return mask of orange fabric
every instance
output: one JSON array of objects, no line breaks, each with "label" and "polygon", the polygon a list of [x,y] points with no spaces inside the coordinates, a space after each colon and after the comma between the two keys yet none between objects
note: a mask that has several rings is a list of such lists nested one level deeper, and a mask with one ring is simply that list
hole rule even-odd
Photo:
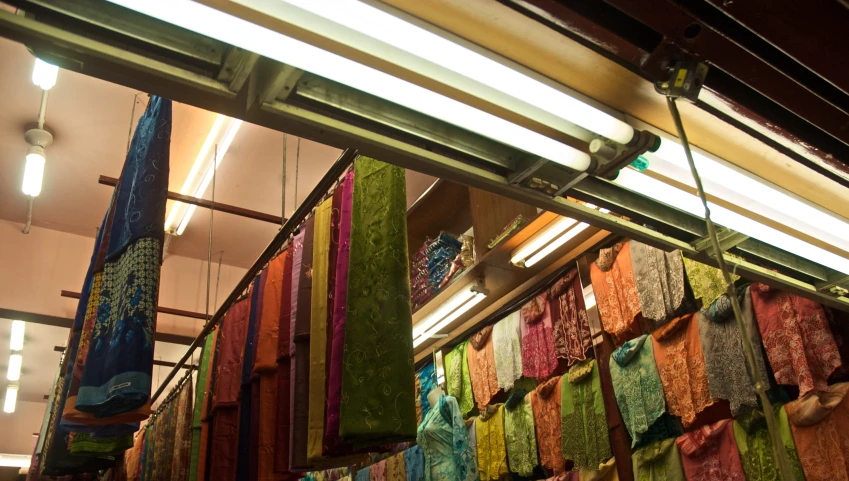
[{"label": "orange fabric", "polygon": [[[100,426],[116,424],[122,424],[145,421],[152,413],[150,399],[141,407],[135,410],[124,413],[120,415],[104,418],[98,418],[91,414],[87,413],[82,413],[76,410],[69,412],[65,410],[62,418],[75,423],[91,426]],[[68,397],[68,403],[70,404],[72,398]]]},{"label": "orange fabric", "polygon": [[283,281],[283,274],[287,255],[281,254],[272,260],[268,266],[266,283],[264,287],[260,326],[257,338],[256,357],[253,371],[257,373],[270,372],[276,372],[277,360],[278,336],[281,312]]},{"label": "orange fabric", "polygon": [[474,397],[480,410],[484,409],[499,391],[498,383],[495,366],[495,358],[491,332],[492,326],[486,327],[485,339],[479,349],[475,348],[475,341],[470,342],[467,352],[467,360]]},{"label": "orange fabric", "polygon": [[529,394],[534,418],[538,447],[540,458],[540,463],[546,468],[553,471],[555,475],[565,473],[565,459],[562,455],[561,450],[561,377],[555,377],[540,385]]},{"label": "orange fabric", "polygon": [[[258,481],[272,481],[276,479],[274,472],[274,461],[276,426],[276,406],[277,396],[276,375],[264,374],[260,376],[260,399],[258,453]],[[273,350],[276,356],[276,343]]]},{"label": "orange fabric", "polygon": [[209,413],[211,409],[214,378],[216,359],[216,353],[219,336],[219,327],[217,326],[211,334],[213,338],[211,349],[212,354],[209,358],[209,365],[207,371],[207,375],[206,386],[207,390],[204,396],[201,414],[202,423],[197,472],[197,480],[203,481],[207,478],[205,477],[207,461],[206,460],[209,447],[210,421]]},{"label": "orange fabric", "polygon": [[704,410],[714,402],[709,393],[707,374],[699,336],[696,314],[689,314],[675,319],[655,331],[652,336],[654,356],[663,386],[669,413],[680,417],[685,428],[692,426],[696,420],[696,415]]},{"label": "orange fabric", "polygon": [[630,240],[616,245],[610,249],[602,249],[600,259],[590,265],[591,280],[602,324],[605,330],[612,335],[618,345],[641,334],[640,319],[641,308],[636,287],[630,252]]},{"label": "orange fabric", "polygon": [[814,391],[792,402],[785,405],[797,452],[807,481],[849,481],[849,395],[849,383],[841,383],[830,386],[830,392]]},{"label": "orange fabric", "polygon": [[145,430],[144,428],[136,434],[133,447],[125,453],[125,463],[124,461],[125,479],[128,481],[135,481],[139,479],[140,471],[140,467],[141,453],[144,443]]}]

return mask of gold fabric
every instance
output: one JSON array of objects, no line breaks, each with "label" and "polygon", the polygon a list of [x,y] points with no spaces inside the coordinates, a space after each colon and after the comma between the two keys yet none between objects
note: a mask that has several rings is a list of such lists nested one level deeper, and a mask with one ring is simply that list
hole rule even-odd
[{"label": "gold fabric", "polygon": [[497,480],[509,473],[507,462],[504,428],[504,410],[503,403],[487,407],[475,423],[475,432],[477,445],[478,469],[481,481]]},{"label": "gold fabric", "polygon": [[311,316],[310,335],[309,397],[311,401],[309,409],[308,424],[307,456],[309,460],[321,459],[325,417],[326,378],[327,310],[328,269],[329,262],[332,198],[328,198],[317,208],[315,216],[312,267]]}]

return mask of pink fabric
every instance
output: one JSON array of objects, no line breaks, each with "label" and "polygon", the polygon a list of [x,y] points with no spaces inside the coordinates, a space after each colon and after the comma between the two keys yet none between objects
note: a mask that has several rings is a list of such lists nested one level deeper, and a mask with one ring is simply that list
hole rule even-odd
[{"label": "pink fabric", "polygon": [[353,204],[353,170],[346,175],[340,187],[342,194],[340,220],[338,253],[337,254],[333,309],[333,328],[330,359],[327,399],[327,420],[325,429],[324,444],[325,454],[333,454],[340,446],[339,430],[342,378],[344,335],[347,295],[347,283],[349,264],[352,210]]},{"label": "pink fabric", "polygon": [[725,419],[681,436],[676,441],[680,451],[683,467],[688,481],[745,481],[745,476],[736,443],[731,420]]},{"label": "pink fabric", "polygon": [[533,377],[539,380],[545,380],[554,372],[558,365],[553,338],[552,319],[549,305],[544,294],[539,296],[545,307],[541,320],[529,325],[524,316],[531,310],[522,309],[523,318],[521,323],[522,339],[522,353],[523,373],[524,377]]},{"label": "pink fabric", "polygon": [[290,248],[280,256],[285,256],[284,262],[278,335],[278,349],[276,421],[274,468],[274,473],[279,475],[288,472],[289,464],[290,417],[290,338],[293,253],[294,249]]},{"label": "pink fabric", "polygon": [[387,481],[386,470],[386,460],[382,460],[370,466],[369,477],[370,481]]}]

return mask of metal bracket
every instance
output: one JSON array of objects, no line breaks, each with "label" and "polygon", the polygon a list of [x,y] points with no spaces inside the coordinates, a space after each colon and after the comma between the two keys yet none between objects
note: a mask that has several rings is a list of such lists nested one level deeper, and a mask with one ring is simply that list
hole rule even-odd
[{"label": "metal bracket", "polygon": [[655,84],[655,90],[659,93],[665,96],[675,98],[684,98],[692,102],[696,102],[708,71],[708,68],[706,64],[693,60],[677,61],[674,66],[670,68],[668,80],[660,81]]},{"label": "metal bracket", "polygon": [[[749,239],[749,236],[740,233],[723,227],[717,227],[717,236],[719,241],[720,249],[724,252]],[[713,248],[711,240],[709,237],[704,237],[697,240],[693,243],[693,247],[698,251],[710,257],[715,257],[716,253]]]}]

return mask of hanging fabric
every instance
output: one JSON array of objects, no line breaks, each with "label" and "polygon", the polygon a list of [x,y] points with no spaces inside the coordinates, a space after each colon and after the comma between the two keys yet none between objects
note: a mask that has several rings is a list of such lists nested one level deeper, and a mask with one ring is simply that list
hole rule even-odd
[{"label": "hanging fabric", "polygon": [[456,480],[461,481],[471,481],[480,479],[476,465],[476,453],[470,448],[468,436],[456,399],[451,396],[442,396],[435,407],[430,412],[418,429],[417,441],[424,456],[424,481]]},{"label": "hanging fabric", "polygon": [[524,396],[517,402],[505,402],[504,417],[505,441],[509,467],[511,471],[525,477],[532,476],[534,469],[538,464],[537,445],[533,412],[530,399]]},{"label": "hanging fabric", "polygon": [[630,241],[615,244],[612,248],[601,249],[598,260],[590,265],[591,280],[601,321],[604,328],[614,339],[618,345],[641,334],[642,329],[639,316],[641,308],[636,286],[634,273],[631,260]]},{"label": "hanging fabric", "polygon": [[280,320],[278,332],[277,360],[278,364],[276,380],[277,386],[276,419],[274,453],[274,465],[273,469],[276,476],[288,475],[291,432],[291,362],[290,358],[291,346],[291,316],[292,280],[294,244],[290,244],[289,248],[279,256],[284,259],[281,293]]},{"label": "hanging fabric", "polygon": [[275,441],[279,421],[277,417],[278,403],[278,356],[279,337],[286,258],[285,254],[281,254],[269,262],[263,289],[261,317],[256,346],[256,356],[253,370],[258,379],[259,399],[257,414],[259,421],[257,437],[257,479],[261,481],[274,481]]},{"label": "hanging fabric", "polygon": [[685,297],[685,284],[683,262],[681,252],[677,250],[666,252],[633,240],[629,242],[636,289],[643,318],[651,322],[653,328],[660,327],[677,315],[686,312]]},{"label": "hanging fabric", "polygon": [[586,353],[590,350],[592,342],[591,333],[583,296],[583,291],[578,274],[577,269],[572,269],[556,282],[548,291],[548,297],[552,319],[555,352],[558,358],[566,359],[569,365],[586,359]]},{"label": "hanging fabric", "polygon": [[838,383],[830,387],[828,392],[813,391],[785,405],[797,452],[807,481],[844,481],[849,479],[849,395],[849,383]]},{"label": "hanging fabric", "polygon": [[309,467],[307,456],[308,441],[309,401],[310,323],[311,317],[312,278],[311,273],[312,269],[314,240],[314,217],[310,217],[304,224],[302,233],[295,238],[295,257],[293,267],[292,313],[292,343],[293,355],[291,359],[291,376],[290,381],[291,411],[290,470],[300,470]]},{"label": "hanging fabric", "polygon": [[505,442],[504,423],[504,408],[503,404],[487,406],[475,422],[475,428],[477,448],[477,463],[481,481],[497,480],[509,474]]},{"label": "hanging fabric", "polygon": [[472,389],[469,369],[467,359],[467,355],[468,339],[458,345],[445,356],[446,386],[447,394],[453,397],[457,400],[460,409],[463,416],[466,416],[474,407],[474,400]]},{"label": "hanging fabric", "polygon": [[437,381],[434,364],[430,363],[420,370],[416,375],[420,385],[420,399],[422,414],[422,419],[425,417],[432,407],[429,402],[427,397],[430,392],[437,387]]},{"label": "hanging fabric", "polygon": [[495,363],[498,386],[505,391],[512,389],[516,380],[521,379],[523,371],[521,343],[521,314],[517,311],[509,314],[495,325],[492,335],[493,339]]},{"label": "hanging fabric", "polygon": [[551,376],[558,366],[555,352],[551,312],[546,293],[536,296],[536,297],[521,307],[522,359],[523,373],[525,377],[532,377],[542,381]]},{"label": "hanging fabric", "polygon": [[662,440],[635,450],[632,456],[632,462],[634,478],[638,480],[665,481],[686,481],[678,446],[675,438]]},{"label": "hanging fabric", "polygon": [[731,420],[726,419],[710,425],[704,426],[695,431],[683,435],[676,440],[681,455],[683,468],[688,481],[711,481],[719,479],[736,480],[746,480],[733,432]]},{"label": "hanging fabric", "polygon": [[327,310],[328,274],[330,250],[332,205],[332,197],[322,202],[316,209],[314,229],[314,244],[312,260],[312,278],[310,336],[309,398],[316,401],[309,404],[307,450],[307,458],[312,461],[322,458],[322,448],[325,429],[326,403],[321,401],[326,399],[327,365],[326,361],[327,351]]},{"label": "hanging fabric", "polygon": [[[765,417],[764,411],[758,409],[754,409],[734,419],[733,429],[736,442],[746,477],[747,481],[780,481],[781,479]],[[780,435],[781,440],[796,481],[804,481],[805,477],[796,450],[788,418],[782,405],[774,405],[774,416]]]},{"label": "hanging fabric", "polygon": [[217,328],[206,337],[199,361],[199,368],[197,376],[197,384],[191,422],[191,448],[188,477],[188,481],[196,481],[203,478],[198,476],[200,471],[204,471],[202,467],[205,459],[204,421],[207,401],[207,390],[209,386],[210,362],[212,355],[217,332]]},{"label": "hanging fabric", "polygon": [[191,381],[189,379],[184,385],[179,395],[179,399],[172,400],[172,403],[176,403],[175,435],[173,445],[174,452],[173,456],[170,481],[188,481],[189,469],[191,455],[192,439],[193,390]]},{"label": "hanging fabric", "polygon": [[[722,272],[718,269],[688,258],[684,258],[683,261],[686,275],[698,305],[703,308],[707,308],[717,299],[726,292],[726,284]],[[740,277],[732,273],[731,278],[732,282],[736,282]]]},{"label": "hanging fabric", "polygon": [[561,383],[561,418],[562,456],[573,461],[575,468],[586,469],[594,469],[612,457],[612,453],[599,376],[595,360],[591,359],[575,364],[563,377]]},{"label": "hanging fabric", "polygon": [[418,444],[404,451],[404,458],[407,481],[423,481],[425,477],[424,472],[424,456],[421,448]]},{"label": "hanging fabric", "polygon": [[247,333],[241,354],[241,360],[239,424],[237,467],[237,480],[257,479],[251,476],[252,458],[255,451],[252,447],[252,437],[255,431],[253,419],[254,413],[253,408],[255,404],[252,379],[255,341],[257,330],[257,322],[260,317],[261,303],[260,295],[263,290],[263,274],[256,276],[252,285],[250,295],[250,308],[248,318]]},{"label": "hanging fabric", "polygon": [[493,345],[491,333],[494,326],[487,326],[471,336],[468,347],[467,358],[473,393],[479,410],[483,410],[500,390],[498,386]]},{"label": "hanging fabric", "polygon": [[541,384],[529,395],[532,407],[541,464],[547,469],[553,471],[555,475],[565,473],[565,460],[562,455],[561,436],[561,377],[554,377]]}]

